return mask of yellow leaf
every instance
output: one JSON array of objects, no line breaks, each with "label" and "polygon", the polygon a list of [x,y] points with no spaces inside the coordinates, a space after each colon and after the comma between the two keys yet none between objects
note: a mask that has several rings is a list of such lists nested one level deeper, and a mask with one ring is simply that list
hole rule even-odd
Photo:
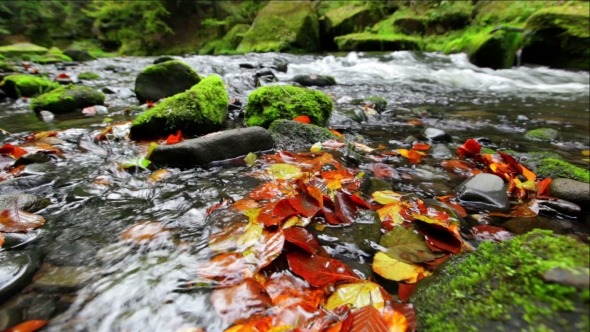
[{"label": "yellow leaf", "polygon": [[375,192],[371,195],[375,201],[381,204],[387,204],[395,202],[399,202],[400,198],[402,195],[398,193],[392,191],[386,190],[388,191],[377,191]]},{"label": "yellow leaf", "polygon": [[446,227],[448,226],[448,223],[446,222],[441,221],[435,218],[431,218],[427,216],[418,214],[416,213],[412,213],[412,217],[418,220],[419,220],[423,221],[427,223],[440,225]]},{"label": "yellow leaf", "polygon": [[351,283],[339,285],[334,292],[328,299],[325,308],[329,310],[332,310],[343,305],[350,304],[353,309],[358,309],[372,304],[378,311],[384,307],[384,299],[381,292],[380,286],[372,282],[366,281],[357,283]]},{"label": "yellow leaf", "polygon": [[166,178],[171,172],[167,170],[163,169],[160,169],[155,171],[148,177],[147,182],[152,183],[152,184],[160,181]]},{"label": "yellow leaf", "polygon": [[402,208],[399,202],[394,202],[389,204],[388,204],[381,208],[377,210],[377,213],[381,221],[384,221],[388,216],[393,220],[394,224],[402,224],[404,221],[403,217],[399,214]]},{"label": "yellow leaf", "polygon": [[245,229],[245,233],[237,240],[236,244],[241,247],[248,247],[254,244],[259,239],[262,234],[263,230],[263,226],[258,223],[249,222]]},{"label": "yellow leaf", "polygon": [[301,169],[296,166],[288,164],[272,164],[268,171],[270,175],[276,179],[283,180],[287,180],[297,178],[302,175]]},{"label": "yellow leaf", "polygon": [[310,149],[311,152],[318,152],[322,150],[322,143],[320,142],[318,142],[313,145],[312,146]]},{"label": "yellow leaf", "polygon": [[590,156],[590,150],[583,150],[582,153],[582,155],[586,156]]},{"label": "yellow leaf", "polygon": [[373,152],[376,149],[371,148],[366,145],[362,144],[363,143],[354,142],[354,148],[358,150],[367,153]]},{"label": "yellow leaf", "polygon": [[537,189],[534,181],[530,180],[523,182],[521,186],[527,190],[532,191],[536,191]]},{"label": "yellow leaf", "polygon": [[328,179],[327,184],[328,189],[332,190],[336,190],[342,188],[342,185],[340,180],[329,180]]},{"label": "yellow leaf", "polygon": [[283,326],[274,327],[267,331],[270,332],[278,332],[291,331],[296,327],[292,325],[281,325]]},{"label": "yellow leaf", "polygon": [[285,229],[296,226],[303,227],[307,226],[311,221],[311,218],[301,218],[298,216],[292,216],[286,220],[283,224],[282,229]]},{"label": "yellow leaf", "polygon": [[372,267],[374,272],[389,280],[398,281],[402,281],[408,283],[416,283],[419,275],[421,272],[425,277],[432,273],[422,268],[424,267],[414,264],[408,264],[395,259],[382,252],[378,252],[374,257]]}]

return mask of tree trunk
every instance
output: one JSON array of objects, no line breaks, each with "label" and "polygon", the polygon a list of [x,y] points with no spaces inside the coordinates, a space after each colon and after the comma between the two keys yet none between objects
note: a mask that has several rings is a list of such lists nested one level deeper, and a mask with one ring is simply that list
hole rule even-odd
[{"label": "tree trunk", "polygon": [[[219,8],[219,4],[218,1],[214,0],[211,0],[211,2],[213,9],[215,17],[218,21],[222,21],[221,13]],[[225,27],[222,25],[218,25],[217,28],[218,38],[222,38],[225,34]]]}]

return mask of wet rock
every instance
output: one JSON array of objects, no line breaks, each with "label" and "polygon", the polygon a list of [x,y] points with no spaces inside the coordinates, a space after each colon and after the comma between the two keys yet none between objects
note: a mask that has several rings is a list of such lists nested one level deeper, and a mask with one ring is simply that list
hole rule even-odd
[{"label": "wet rock", "polygon": [[558,179],[553,179],[549,187],[550,195],[576,204],[586,209],[590,209],[590,187],[588,183],[586,183],[569,179],[557,178]]},{"label": "wet rock", "polygon": [[278,80],[270,68],[264,68],[260,70],[259,70],[254,74],[255,80],[255,86],[259,87],[260,86],[265,86],[269,84],[269,83],[273,83],[278,82]]},{"label": "wet rock", "polygon": [[561,214],[568,217],[575,218],[580,215],[581,211],[580,206],[570,202],[561,199],[551,200],[542,200],[538,199],[539,209],[541,214],[552,216]]},{"label": "wet rock", "polygon": [[271,1],[259,11],[250,29],[247,31],[237,49],[238,53],[259,52],[278,52],[301,49],[311,52],[318,50],[319,44],[318,17],[313,3],[309,2]]},{"label": "wet rock", "polygon": [[580,267],[573,269],[565,269],[556,267],[552,269],[547,271],[543,275],[543,279],[547,282],[551,282],[558,283],[563,285],[570,286],[580,289],[586,289],[590,288],[590,276],[588,270]]},{"label": "wet rock", "polygon": [[392,187],[390,183],[384,180],[378,178],[372,177],[365,175],[361,184],[361,188],[360,189],[363,194],[369,196],[375,192],[380,191],[392,190]]},{"label": "wet rock", "polygon": [[237,66],[239,66],[239,68],[252,69],[258,68],[258,64],[254,63],[241,63]]},{"label": "wet rock", "polygon": [[158,64],[169,61],[175,60],[176,59],[170,56],[163,56],[156,58],[153,62],[153,64]]},{"label": "wet rock", "polygon": [[0,100],[1,100],[7,97],[6,93],[2,90],[0,88]]},{"label": "wet rock", "polygon": [[96,58],[88,53],[88,52],[83,50],[69,49],[70,50],[66,50],[62,53],[69,57],[74,61],[78,61],[79,62],[96,60]]},{"label": "wet rock", "polygon": [[376,113],[381,113],[385,111],[387,104],[387,100],[381,97],[376,96],[373,96],[362,99],[356,99],[351,101],[351,104],[361,106],[364,110],[365,106],[373,109],[378,112]]},{"label": "wet rock", "polygon": [[212,162],[234,158],[246,155],[251,152],[263,151],[268,150],[273,148],[274,143],[270,134],[266,129],[258,127],[252,127],[248,128],[234,129],[216,133],[199,138],[186,140],[180,143],[172,145],[162,145],[156,148],[151,157],[152,162],[157,165],[165,165],[183,167],[190,167],[198,165],[203,165]]},{"label": "wet rock", "polygon": [[415,17],[403,17],[397,18],[394,22],[394,26],[398,28],[401,32],[407,35],[417,34],[418,35],[423,35],[426,31],[428,23],[428,17],[421,17],[417,16]]},{"label": "wet rock", "polygon": [[31,194],[6,194],[4,195],[0,195],[0,211],[11,208],[16,207],[20,209],[24,210],[28,212],[35,212],[42,209],[46,207],[50,204],[50,201],[46,198]]},{"label": "wet rock", "polygon": [[29,233],[4,233],[4,243],[2,246],[3,249],[12,249],[10,250],[19,249],[23,249],[27,245],[33,242],[38,239],[41,234],[43,233],[41,229],[38,229],[27,232]]},{"label": "wet rock", "polygon": [[0,304],[9,299],[9,298],[29,284],[35,272],[38,268],[40,263],[40,259],[39,255],[28,252],[8,252],[0,254]]},{"label": "wet rock", "polygon": [[6,76],[2,82],[2,89],[10,98],[31,97],[59,88],[60,84],[41,77],[20,74],[16,75]]},{"label": "wet rock", "polygon": [[550,128],[539,128],[527,132],[526,134],[525,132],[525,138],[532,140],[547,142],[553,141],[559,138],[560,135],[558,131],[554,129]]},{"label": "wet rock", "polygon": [[91,80],[100,79],[101,77],[97,74],[93,72],[83,72],[78,75],[78,79],[85,80]]},{"label": "wet rock", "polygon": [[359,253],[356,251],[360,250],[365,253],[370,254],[375,252],[373,245],[378,244],[381,237],[381,223],[373,211],[363,214],[359,214],[359,216],[353,225],[345,227],[325,227],[322,231],[317,230],[314,224],[310,225],[306,227],[316,238],[321,245],[330,247],[340,254],[335,255],[344,258],[351,258],[358,257]]},{"label": "wet rock", "polygon": [[312,75],[297,75],[291,80],[303,86],[315,86],[322,87],[336,85],[335,79],[331,76],[327,76],[311,74]]},{"label": "wet rock", "polygon": [[131,127],[131,137],[135,139],[163,136],[174,133],[181,129],[183,134],[195,134],[200,135],[210,133],[223,128],[228,115],[228,96],[223,82],[217,75],[211,75],[202,80],[187,91],[168,98],[143,113],[134,120]]},{"label": "wet rock", "polygon": [[327,125],[329,119],[332,112],[333,104],[330,98],[320,91],[291,86],[268,86],[257,89],[249,95],[248,101],[245,110],[245,123],[249,126],[257,126],[268,127],[273,121],[281,119],[291,120],[297,116],[306,115],[310,118],[312,124],[323,126]]},{"label": "wet rock", "polygon": [[116,72],[120,72],[125,71],[125,68],[118,66],[112,65],[108,65],[104,67],[103,70],[108,71]]},{"label": "wet rock", "polygon": [[511,232],[519,235],[528,233],[536,229],[549,230],[557,234],[564,234],[573,229],[574,225],[570,221],[557,219],[553,219],[541,216],[534,217],[524,217],[512,218],[501,225],[502,227]]},{"label": "wet rock", "polygon": [[33,164],[26,165],[26,166],[23,171],[22,176],[39,175],[41,175],[55,170],[56,168],[55,164],[49,163],[31,163]]},{"label": "wet rock", "polygon": [[[444,324],[445,330],[462,331],[492,331],[500,326],[507,331],[519,331],[523,329],[542,327],[548,330],[559,331],[564,330],[564,321],[569,326],[584,326],[587,308],[587,302],[581,292],[573,286],[561,284],[557,289],[553,280],[547,283],[542,276],[557,267],[569,270],[581,269],[588,270],[590,259],[588,245],[565,236],[554,235],[546,231],[535,231],[501,243],[487,242],[483,243],[473,252],[454,257],[444,264],[431,276],[419,281],[410,299],[415,308],[418,321],[418,330],[423,331],[433,330]],[[559,307],[555,308],[555,303],[559,303]]]},{"label": "wet rock", "polygon": [[434,128],[425,128],[421,133],[423,137],[433,142],[451,142],[451,136],[444,131],[440,129]]},{"label": "wet rock", "polygon": [[435,159],[440,160],[445,160],[454,158],[454,155],[452,151],[444,144],[439,143],[432,146],[432,147],[429,152],[428,150],[430,156]]},{"label": "wet rock", "polygon": [[477,211],[481,210],[493,212],[506,212],[510,210],[510,205],[503,179],[496,175],[484,173],[485,174],[478,174],[466,180],[455,189],[458,199],[464,208]]},{"label": "wet rock", "polygon": [[178,60],[173,60],[150,66],[143,69],[137,77],[135,81],[135,93],[141,104],[147,101],[156,101],[186,91],[201,81],[201,77],[189,66],[183,62]]},{"label": "wet rock", "polygon": [[44,265],[38,273],[33,284],[33,289],[40,292],[47,293],[68,293],[73,292],[81,288],[91,277],[93,273],[86,267],[79,267],[63,266],[55,267],[47,265]]},{"label": "wet rock", "polygon": [[104,94],[92,88],[79,86],[70,85],[66,87],[61,87],[51,91],[31,100],[31,107],[35,112],[39,112],[42,110],[49,111],[56,114],[72,112],[87,107],[97,105],[103,105],[105,98]]},{"label": "wet rock", "polygon": [[515,65],[515,55],[519,44],[513,41],[519,39],[520,32],[501,30],[491,33],[489,29],[486,29],[481,32],[474,34],[467,34],[458,39],[454,40],[447,44],[444,50],[445,54],[464,52],[467,53],[470,62],[476,66],[490,68],[495,70],[500,69],[508,69]]},{"label": "wet rock", "polygon": [[48,111],[41,110],[37,115],[41,118],[41,120],[45,122],[49,122],[51,121],[55,118],[54,114]]},{"label": "wet rock", "polygon": [[53,247],[49,249],[45,261],[56,266],[83,266],[87,265],[94,260],[94,258],[99,248],[97,244],[87,239],[77,239],[74,241],[60,241]]},{"label": "wet rock", "polygon": [[102,148],[98,145],[94,143],[89,140],[83,139],[81,139],[78,143],[78,147],[84,152],[89,152],[96,155],[105,157],[108,156],[108,151]]},{"label": "wet rock", "polygon": [[303,149],[307,149],[317,142],[322,142],[333,139],[334,140],[342,140],[342,138],[334,134],[326,128],[308,124],[287,120],[277,120],[272,123],[269,129],[276,146],[280,149],[291,151]]},{"label": "wet rock", "polygon": [[128,98],[135,97],[135,93],[131,89],[123,87],[104,87],[102,90],[103,93],[110,94],[115,94],[120,98],[124,99]]},{"label": "wet rock", "polygon": [[233,98],[229,100],[228,107],[228,111],[233,111],[242,109],[242,103],[239,99],[235,98]]},{"label": "wet rock", "polygon": [[9,308],[0,307],[0,330],[3,331],[16,325],[23,322],[22,313],[22,308],[17,307],[13,307]]},{"label": "wet rock", "polygon": [[29,153],[17,159],[14,164],[15,167],[21,165],[26,165],[34,163],[46,163],[52,161],[54,157],[50,155],[42,153]]},{"label": "wet rock", "polygon": [[[370,121],[367,115],[367,114],[363,109],[355,108],[356,109],[335,111],[332,116],[331,121],[334,119],[338,119],[338,114],[342,114],[346,116],[347,118],[352,120],[357,123],[361,123]],[[345,124],[345,121],[338,121],[341,125]]]},{"label": "wet rock", "polygon": [[[17,322],[12,324],[11,327],[23,321],[30,320],[48,320],[54,316],[59,300],[59,296],[48,294],[40,294],[32,292],[34,293],[19,294],[10,301],[2,308],[0,308],[0,312],[7,310],[18,310],[22,315],[22,319]],[[0,323],[0,328],[2,328],[2,323]],[[2,321],[1,317],[0,321]]]}]

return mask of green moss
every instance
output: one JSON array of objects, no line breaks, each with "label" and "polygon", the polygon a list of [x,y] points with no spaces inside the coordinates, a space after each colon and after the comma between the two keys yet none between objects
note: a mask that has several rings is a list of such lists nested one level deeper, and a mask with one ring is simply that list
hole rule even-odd
[{"label": "green moss", "polygon": [[75,86],[71,84],[68,86],[64,86],[60,87],[31,100],[30,106],[34,111],[38,112],[42,110],[46,110],[55,113],[64,113],[69,112],[86,107],[103,104],[106,96],[102,93],[92,88],[88,87]]},{"label": "green moss", "polygon": [[78,75],[79,80],[80,79],[87,80],[99,79],[101,78],[98,74],[91,72],[83,72]]},{"label": "green moss", "polygon": [[205,78],[189,90],[167,98],[153,108],[146,111],[133,121],[131,133],[134,138],[164,135],[180,130],[186,134],[205,134],[222,128],[227,118],[228,97],[223,81],[217,76],[213,75]]},{"label": "green moss", "polygon": [[0,54],[1,54],[8,58],[17,58],[23,55],[40,55],[45,54],[48,50],[47,48],[32,44],[28,43],[19,43],[0,47]]},{"label": "green moss", "polygon": [[501,24],[518,25],[523,24],[535,12],[546,7],[555,5],[561,1],[555,0],[532,1],[528,0],[512,1],[479,0],[474,7],[475,19],[479,25]]},{"label": "green moss", "polygon": [[553,158],[546,158],[540,160],[539,164],[536,170],[537,175],[542,177],[561,178],[566,178],[588,183],[590,183],[590,171],[573,165],[565,161]]},{"label": "green moss", "polygon": [[248,126],[257,126],[268,127],[274,120],[285,119],[290,120],[298,116],[307,115],[310,119],[312,124],[326,127],[333,108],[333,104],[330,98],[320,91],[291,86],[268,86],[259,88],[250,94],[247,105],[245,109],[245,121]]},{"label": "green moss", "polygon": [[0,72],[15,72],[15,69],[10,64],[6,62],[2,59],[0,59]]},{"label": "green moss", "polygon": [[544,273],[555,268],[570,270],[581,269],[588,271],[590,257],[588,246],[569,237],[554,235],[547,231],[536,230],[528,234],[516,237],[512,240],[500,243],[486,242],[480,245],[474,253],[452,258],[436,276],[422,280],[411,299],[417,311],[418,327],[421,331],[492,331],[519,330],[525,324],[536,331],[558,331],[577,330],[570,324],[577,323],[583,325],[588,323],[581,318],[587,315],[587,289],[581,291],[574,287],[562,284],[545,282],[542,278]]},{"label": "green moss", "polygon": [[526,133],[525,134],[525,138],[533,140],[545,141],[549,142],[554,140],[558,138],[560,133],[556,130],[551,128],[539,128],[537,129],[531,130]]},{"label": "green moss", "polygon": [[225,54],[223,55],[239,53],[235,50],[239,45],[243,39],[246,32],[250,29],[250,25],[244,24],[238,24],[231,29],[223,38],[214,45],[214,49],[213,54],[217,55]]},{"label": "green moss", "polygon": [[50,81],[42,77],[26,75],[12,75],[5,77],[1,84],[6,93],[12,98],[31,97],[47,92],[60,87],[59,83]]},{"label": "green moss", "polygon": [[293,51],[303,50],[310,51],[317,51],[319,47],[319,25],[317,15],[311,2],[296,1],[270,1],[258,14],[252,26],[246,33],[242,41],[236,50],[241,53],[254,52],[270,52]]},{"label": "green moss", "polygon": [[388,51],[411,50],[421,50],[421,42],[420,38],[400,34],[386,35],[380,35],[368,33],[357,33],[336,37],[335,40],[339,50],[344,51]]}]

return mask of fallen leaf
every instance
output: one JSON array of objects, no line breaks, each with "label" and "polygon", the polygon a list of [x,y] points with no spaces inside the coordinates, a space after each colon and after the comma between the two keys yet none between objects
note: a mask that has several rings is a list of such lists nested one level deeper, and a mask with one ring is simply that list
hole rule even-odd
[{"label": "fallen leaf", "polygon": [[151,163],[151,161],[145,158],[139,157],[138,158],[126,161],[126,162],[121,163],[121,167],[124,168],[133,168],[131,167],[148,168]]},{"label": "fallen leaf", "polygon": [[349,196],[342,192],[343,191],[338,190],[335,195],[334,199],[335,207],[335,213],[338,218],[346,224],[352,224],[356,218],[357,212],[357,207],[353,200]]},{"label": "fallen leaf", "polygon": [[402,208],[399,202],[394,202],[387,204],[381,208],[377,210],[377,214],[382,222],[390,219],[395,224],[401,224],[405,221],[401,214]]},{"label": "fallen leaf", "polygon": [[272,306],[272,301],[264,288],[255,280],[249,278],[237,285],[231,287],[216,289],[211,293],[210,300],[213,306],[222,319],[227,322],[239,324],[255,320],[261,318],[268,308]]},{"label": "fallen leaf", "polygon": [[13,206],[0,212],[0,232],[12,233],[13,232],[27,232],[42,226],[46,220],[44,218],[38,215],[31,213],[25,211],[18,208],[17,202],[15,202]]},{"label": "fallen leaf", "polygon": [[420,274],[424,274],[426,276],[431,274],[421,266],[414,264],[408,264],[393,258],[382,252],[378,252],[374,257],[372,267],[373,271],[383,277],[389,280],[406,282],[407,283],[416,283]]},{"label": "fallen leaf", "polygon": [[280,180],[287,180],[294,179],[302,175],[301,169],[296,166],[288,164],[284,164],[278,163],[280,164],[274,164],[269,167],[268,173],[274,178]]},{"label": "fallen leaf", "polygon": [[245,198],[240,200],[236,201],[232,206],[236,209],[243,212],[251,209],[255,209],[260,207],[260,204],[254,200]]},{"label": "fallen leaf", "polygon": [[263,285],[271,298],[274,305],[279,306],[284,308],[299,303],[303,303],[316,308],[321,302],[324,296],[324,292],[322,289],[312,288],[302,279],[295,276],[287,271],[276,273],[274,273],[266,279]]},{"label": "fallen leaf", "polygon": [[474,235],[475,239],[481,241],[485,241],[502,242],[513,238],[513,235],[504,228],[488,225],[476,225],[469,230]]},{"label": "fallen leaf", "polygon": [[442,255],[435,255],[426,243],[424,236],[418,233],[412,228],[407,228],[400,226],[396,226],[390,231],[382,236],[380,242],[380,246],[387,248],[386,254],[393,258],[409,264],[430,261]]},{"label": "fallen leaf", "polygon": [[171,172],[165,169],[155,170],[147,179],[147,182],[152,184],[163,180],[168,177],[171,173]]},{"label": "fallen leaf", "polygon": [[418,142],[414,142],[412,148],[414,150],[425,151],[430,149],[430,145],[426,143]]},{"label": "fallen leaf", "polygon": [[283,230],[285,241],[289,242],[296,245],[311,254],[316,254],[320,248],[319,243],[311,233],[305,229],[300,227],[292,227]]},{"label": "fallen leaf", "polygon": [[255,200],[268,200],[282,195],[278,182],[266,182],[261,184],[248,194],[249,197]]},{"label": "fallen leaf", "polygon": [[10,156],[16,159],[17,159],[27,154],[28,154],[28,152],[22,148],[16,147],[8,143],[7,142],[4,146],[0,147],[0,153],[1,155]]},{"label": "fallen leaf", "polygon": [[359,150],[359,151],[367,153],[370,153],[376,150],[372,148],[371,148],[364,144],[356,142],[354,142],[354,145],[355,149]]},{"label": "fallen leaf", "polygon": [[146,240],[151,240],[159,236],[165,235],[167,232],[167,230],[163,224],[156,222],[141,222],[131,226],[121,233],[121,239],[132,241],[138,243],[142,242]]},{"label": "fallen leaf", "polygon": [[360,309],[366,306],[372,306],[379,310],[384,307],[385,301],[383,297],[381,288],[379,285],[369,281],[363,281],[356,283],[349,283],[338,285],[333,293],[328,299],[324,307],[329,310],[333,310],[338,307],[345,305],[350,305],[352,310]]},{"label": "fallen leaf", "polygon": [[202,278],[216,280],[224,284],[229,285],[238,283],[244,280],[244,279],[253,277],[258,270],[255,265],[250,263],[239,253],[224,253],[214,257],[208,262],[201,265],[197,268],[197,275]]},{"label": "fallen leaf", "polygon": [[468,139],[463,145],[459,147],[457,152],[460,156],[465,157],[472,157],[480,154],[481,150],[481,147],[479,143],[473,139]]},{"label": "fallen leaf", "polygon": [[342,134],[339,132],[333,129],[329,130],[334,134],[340,137],[344,137],[343,134]]},{"label": "fallen leaf", "polygon": [[537,195],[540,195],[547,196],[550,194],[548,189],[550,184],[552,181],[552,179],[550,178],[544,178],[546,179],[536,182],[537,191]]},{"label": "fallen leaf", "polygon": [[586,156],[590,156],[590,150],[584,150],[580,153],[582,153],[582,155]]},{"label": "fallen leaf", "polygon": [[399,311],[395,310],[391,306],[386,306],[384,309],[383,316],[386,323],[387,329],[388,327],[388,332],[406,332],[409,326],[408,319],[404,315],[404,314]]},{"label": "fallen leaf", "polygon": [[322,143],[322,147],[332,149],[338,149],[343,147],[347,145],[346,144],[340,141],[334,140],[329,140]]},{"label": "fallen leaf", "polygon": [[400,177],[399,176],[396,170],[392,167],[386,164],[380,163],[371,163],[368,168],[372,171],[375,177],[382,179],[397,179]]},{"label": "fallen leaf", "polygon": [[256,164],[257,156],[257,155],[251,152],[244,158],[244,161],[250,166],[254,166]]},{"label": "fallen leaf", "polygon": [[166,141],[166,144],[169,145],[175,144],[179,143],[183,141],[181,130],[177,130],[177,131],[176,135],[172,134],[169,135]]},{"label": "fallen leaf", "polygon": [[38,330],[45,326],[48,322],[45,320],[30,320],[21,323],[11,328],[5,330],[2,332],[33,332]]},{"label": "fallen leaf", "polygon": [[311,121],[309,117],[305,115],[300,115],[302,116],[298,116],[292,119],[293,121],[302,123],[309,124],[311,123]]},{"label": "fallen leaf", "polygon": [[349,332],[389,332],[385,320],[379,311],[372,306],[369,305],[362,308],[357,311],[352,313],[352,323]]},{"label": "fallen leaf", "polygon": [[321,287],[341,281],[353,282],[359,280],[359,277],[353,272],[351,268],[342,263],[337,260],[300,252],[292,252],[287,254],[287,260],[292,271],[303,278],[311,285],[317,287]]},{"label": "fallen leaf", "polygon": [[71,77],[65,73],[61,73],[57,75],[56,78],[59,79],[68,79]]},{"label": "fallen leaf", "polygon": [[298,212],[304,217],[313,217],[320,210],[320,206],[317,200],[313,197],[307,194],[297,194],[297,195],[287,198],[293,208]]},{"label": "fallen leaf", "polygon": [[395,150],[401,155],[406,158],[411,162],[409,163],[419,163],[422,157],[422,155],[416,151],[414,150],[400,149]]},{"label": "fallen leaf", "polygon": [[[401,301],[407,302],[409,298],[413,292],[417,284],[417,283],[411,283],[398,282],[398,296]],[[418,280],[420,280],[420,276],[419,275]]]},{"label": "fallen leaf", "polygon": [[423,231],[426,238],[426,242],[432,250],[437,251],[446,251],[455,254],[460,254],[462,251],[463,244],[460,238],[460,235],[454,233],[451,229],[441,225],[437,224],[429,224]]},{"label": "fallen leaf", "polygon": [[388,204],[396,202],[399,202],[402,195],[398,193],[392,191],[386,190],[388,191],[378,191],[374,192],[371,196],[375,201],[381,204]]}]

